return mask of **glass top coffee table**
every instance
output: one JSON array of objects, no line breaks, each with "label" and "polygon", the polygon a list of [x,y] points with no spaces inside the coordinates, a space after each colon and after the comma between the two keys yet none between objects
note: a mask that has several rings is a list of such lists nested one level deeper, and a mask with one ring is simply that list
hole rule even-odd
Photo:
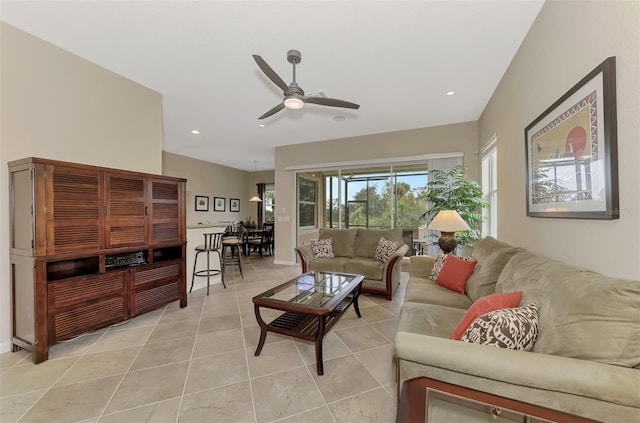
[{"label": "glass top coffee table", "polygon": [[[318,375],[323,375],[322,342],[324,336],[352,303],[357,316],[361,317],[358,305],[358,298],[360,294],[363,279],[363,275],[332,272],[310,271],[254,297],[253,301],[256,318],[261,330],[259,342],[254,356],[259,355],[263,347],[268,331],[282,334],[314,342],[315,346],[317,370]],[[265,323],[260,314],[260,307],[284,311],[285,313],[269,323]]]}]

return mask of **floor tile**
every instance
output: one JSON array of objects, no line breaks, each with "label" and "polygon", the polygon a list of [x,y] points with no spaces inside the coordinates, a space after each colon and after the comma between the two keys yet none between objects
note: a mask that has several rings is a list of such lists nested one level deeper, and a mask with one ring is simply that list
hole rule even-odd
[{"label": "floor tile", "polygon": [[6,352],[0,354],[0,369],[6,369],[11,367],[23,361],[23,360],[27,360],[31,361],[31,355],[29,351],[21,349],[16,352]]},{"label": "floor tile", "polygon": [[318,387],[328,403],[332,402],[373,389],[380,386],[375,379],[360,362],[350,355],[350,356],[343,357],[325,361],[324,366],[324,374],[320,376],[316,372],[315,366],[311,365],[309,368]]},{"label": "floor tile", "polygon": [[389,340],[389,341],[393,342],[394,340],[396,331],[398,326],[399,318],[395,318],[393,319],[380,321],[370,324],[370,326],[379,332]]},{"label": "floor tile", "polygon": [[379,388],[353,397],[328,405],[337,423],[367,423],[371,422],[386,423],[391,423],[395,422],[396,416],[396,404],[383,388]]},{"label": "floor tile", "polygon": [[178,422],[185,423],[207,423],[214,422],[255,423],[255,417],[251,394],[250,382],[246,381],[235,384],[184,396],[178,420]]},{"label": "floor tile", "polygon": [[396,377],[394,369],[393,354],[393,344],[387,344],[382,346],[356,353],[355,354],[356,359],[374,376],[380,385],[384,385],[395,381]]},{"label": "floor tile", "polygon": [[57,386],[91,380],[119,374],[120,375],[126,373],[139,351],[141,347],[134,347],[98,353],[87,354],[80,358],[56,384]]},{"label": "floor tile", "polygon": [[282,420],[278,420],[278,423],[332,423],[335,421],[328,407],[323,405],[322,407],[298,414]]},{"label": "floor tile", "polygon": [[227,315],[208,317],[203,317],[200,322],[200,325],[198,329],[198,335],[224,330],[232,329],[241,327],[241,324],[239,314],[230,314],[232,315]]},{"label": "floor tile", "polygon": [[65,357],[79,356],[87,352],[104,334],[88,333],[72,340],[62,341],[50,346],[49,351],[49,359],[53,359]]},{"label": "floor tile", "polygon": [[372,323],[383,320],[386,320],[399,317],[395,315],[395,314],[381,306],[375,306],[371,307],[365,308],[361,310],[362,318],[368,322],[368,323]]},{"label": "floor tile", "polygon": [[234,328],[236,329],[225,330],[203,334],[196,337],[195,346],[193,352],[193,358],[197,358],[237,350],[244,351],[244,342],[242,328]]},{"label": "floor tile", "polygon": [[304,363],[292,340],[284,340],[286,341],[271,343],[264,346],[259,356],[255,356],[253,348],[246,349],[246,354],[249,367],[249,371],[251,378],[253,378],[297,367],[303,366]]},{"label": "floor tile", "polygon": [[253,392],[258,422],[267,422],[287,417],[322,406],[324,402],[320,393],[307,369],[303,367],[258,378],[252,380]]},{"label": "floor tile", "polygon": [[175,423],[177,418],[180,404],[180,398],[173,399],[135,408],[117,413],[102,416],[98,421],[100,423],[124,423],[128,422],[161,423]]},{"label": "floor tile", "polygon": [[138,355],[130,370],[137,370],[190,360],[195,340],[195,336],[154,343],[148,343],[143,346]]},{"label": "floor tile", "polygon": [[105,409],[105,413],[112,413],[143,405],[178,397],[182,395],[188,367],[188,363],[186,362],[131,372],[127,374],[111,400]]},{"label": "floor tile", "polygon": [[239,352],[230,352],[192,360],[189,370],[185,390],[185,394],[189,394],[201,391],[232,384],[249,379],[246,360],[243,354]]},{"label": "floor tile", "polygon": [[152,325],[143,327],[113,331],[109,331],[88,351],[91,353],[101,352],[105,351],[131,347],[132,346],[143,345],[146,340],[153,329]]},{"label": "floor tile", "polygon": [[170,323],[156,325],[149,337],[147,342],[157,342],[181,338],[195,336],[197,331],[199,320],[197,319],[190,320],[187,320]]},{"label": "floor tile", "polygon": [[121,375],[104,378],[79,383],[55,387],[49,390],[24,416],[20,421],[24,423],[33,422],[75,422],[92,418],[98,417],[109,400],[121,379]]},{"label": "floor tile", "polygon": [[7,423],[13,423],[18,421],[22,415],[34,405],[47,391],[46,389],[32,392],[21,394],[6,398],[0,399],[0,422]]},{"label": "floor tile", "polygon": [[[252,326],[243,329],[244,336],[245,340],[245,348],[252,348],[255,350],[258,344],[261,332],[260,327],[256,326]],[[284,335],[272,332],[268,332],[265,339],[265,345],[270,343],[293,339],[291,337]]]},{"label": "floor tile", "polygon": [[388,339],[378,332],[367,325],[365,326],[336,330],[335,332],[350,350],[355,353],[356,352],[375,347],[390,343]]},{"label": "floor tile", "polygon": [[0,398],[29,392],[51,387],[78,359],[78,357],[71,357],[45,361],[37,365],[32,363],[28,365],[13,367],[0,376]]}]

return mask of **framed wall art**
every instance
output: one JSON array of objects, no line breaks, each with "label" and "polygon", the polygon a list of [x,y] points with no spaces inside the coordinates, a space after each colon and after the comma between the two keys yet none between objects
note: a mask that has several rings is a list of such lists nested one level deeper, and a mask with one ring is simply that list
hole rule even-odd
[{"label": "framed wall art", "polygon": [[537,217],[590,219],[619,219],[616,100],[615,57],[610,57],[599,65],[525,128],[525,139],[527,182],[526,192],[528,216]]},{"label": "framed wall art", "polygon": [[226,199],[223,197],[214,197],[214,202],[213,211],[218,212],[223,212],[225,211],[225,207]]},{"label": "framed wall art", "polygon": [[239,212],[240,210],[240,200],[235,198],[230,198],[229,208],[230,212]]},{"label": "framed wall art", "polygon": [[209,211],[209,197],[207,196],[202,196],[196,195],[195,198],[195,211]]}]

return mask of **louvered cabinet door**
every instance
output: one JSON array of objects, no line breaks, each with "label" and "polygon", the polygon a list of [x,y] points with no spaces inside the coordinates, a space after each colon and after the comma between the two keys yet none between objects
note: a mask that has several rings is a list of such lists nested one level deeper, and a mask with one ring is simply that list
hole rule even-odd
[{"label": "louvered cabinet door", "polygon": [[150,232],[152,244],[159,244],[169,242],[178,242],[184,240],[184,218],[181,216],[184,211],[183,203],[184,199],[184,183],[178,181],[154,179],[150,179],[150,192],[151,196],[150,203]]},{"label": "louvered cabinet door", "polygon": [[147,208],[145,198],[145,188],[146,178],[125,175],[114,173],[107,173],[105,177],[106,205],[105,227],[106,247],[110,248],[143,245],[148,243],[147,237],[146,220]]},{"label": "louvered cabinet door", "polygon": [[159,264],[140,267],[132,270],[132,283],[131,308],[130,312],[132,317],[157,308],[181,298],[181,287],[180,283],[182,275],[182,259],[174,260]]},{"label": "louvered cabinet door", "polygon": [[89,251],[98,251],[102,246],[102,195],[103,185],[100,172],[96,170],[61,166],[57,165],[47,165],[46,189],[47,219],[47,254],[50,255],[68,252]]}]

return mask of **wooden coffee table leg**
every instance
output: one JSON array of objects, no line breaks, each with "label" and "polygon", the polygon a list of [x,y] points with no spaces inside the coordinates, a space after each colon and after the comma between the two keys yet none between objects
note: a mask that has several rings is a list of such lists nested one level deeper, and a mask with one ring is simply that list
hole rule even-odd
[{"label": "wooden coffee table leg", "polygon": [[267,325],[262,319],[260,314],[258,305],[254,305],[254,309],[257,321],[261,329],[261,332],[259,342],[255,352],[255,356],[258,356],[263,348],[267,333]]},{"label": "wooden coffee table leg", "polygon": [[317,375],[323,375],[323,362],[322,345],[325,329],[325,316],[318,316],[318,332],[316,336],[315,345],[316,358],[317,368]]},{"label": "wooden coffee table leg", "polygon": [[361,316],[359,308],[358,299],[360,295],[361,289],[362,284],[360,283],[356,289],[356,291],[354,295],[353,303],[354,309],[358,317],[361,318]]}]

